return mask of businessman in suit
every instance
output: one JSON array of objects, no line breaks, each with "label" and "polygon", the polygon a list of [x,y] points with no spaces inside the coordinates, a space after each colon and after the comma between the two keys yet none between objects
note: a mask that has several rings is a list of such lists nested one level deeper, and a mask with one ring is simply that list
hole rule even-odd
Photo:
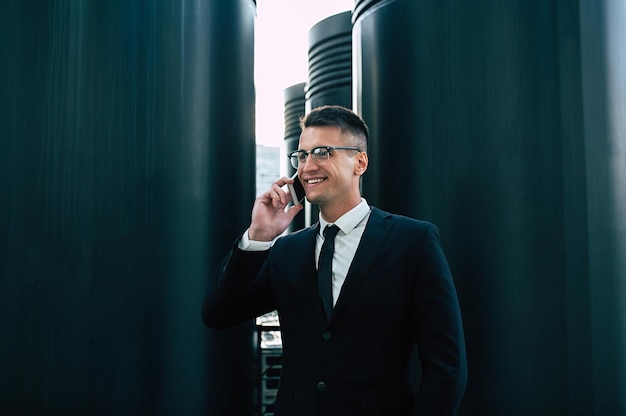
[{"label": "businessman in suit", "polygon": [[[269,190],[257,198],[253,206],[250,226],[239,239],[211,280],[202,310],[204,324],[215,329],[229,328],[273,310],[278,310],[283,342],[283,366],[275,409],[275,416],[455,415],[463,394],[467,378],[464,338],[459,306],[453,280],[434,225],[370,207],[360,193],[359,180],[368,167],[367,144],[368,128],[362,119],[350,110],[337,106],[326,106],[315,109],[302,118],[299,148],[289,155],[305,190],[307,200],[319,206],[319,222],[311,227],[280,237],[303,206],[291,203],[291,194],[284,189],[293,179],[284,177],[276,181]],[[413,361],[417,357],[421,366],[421,379],[414,384]]]}]

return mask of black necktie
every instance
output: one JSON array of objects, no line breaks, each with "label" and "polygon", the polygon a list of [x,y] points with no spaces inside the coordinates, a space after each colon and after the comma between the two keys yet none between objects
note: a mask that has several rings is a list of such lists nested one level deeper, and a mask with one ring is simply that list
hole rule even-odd
[{"label": "black necktie", "polygon": [[323,232],[324,236],[324,242],[321,249],[318,266],[318,291],[322,300],[327,319],[329,319],[333,308],[332,285],[332,263],[334,251],[334,239],[339,229],[336,225],[330,225],[325,227]]}]

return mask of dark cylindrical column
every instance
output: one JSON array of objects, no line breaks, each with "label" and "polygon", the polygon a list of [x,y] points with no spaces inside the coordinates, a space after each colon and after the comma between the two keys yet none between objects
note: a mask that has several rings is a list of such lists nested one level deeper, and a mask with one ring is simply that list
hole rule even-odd
[{"label": "dark cylindrical column", "polygon": [[[289,87],[284,90],[284,132],[285,148],[287,153],[298,148],[299,139],[301,131],[299,121],[301,116],[305,115],[305,83],[299,83]],[[305,215],[301,212],[290,225],[290,231],[294,231],[305,227]],[[294,175],[295,171],[289,160],[285,160],[288,176]]]},{"label": "dark cylindrical column", "polygon": [[227,2],[169,1],[46,2],[9,0],[0,4],[1,97],[0,126],[0,314],[11,319],[0,319],[1,414],[249,414],[253,408],[254,344],[252,324],[226,333],[210,333],[201,323],[200,309],[208,277],[249,219],[250,202],[254,199],[255,170],[253,60],[254,1],[246,0]]},{"label": "dark cylindrical column", "polygon": [[[352,109],[352,33],[351,12],[347,11],[329,17],[319,22],[310,29],[309,34],[308,69],[308,80],[305,93],[306,101],[305,105],[307,112],[317,107],[325,105],[340,105]],[[319,211],[317,206],[308,204],[306,212],[307,226],[318,221]]]},{"label": "dark cylindrical column", "polygon": [[582,91],[584,102],[581,122],[577,123],[584,132],[584,140],[586,177],[575,186],[585,188],[588,223],[584,229],[588,232],[588,257],[589,281],[585,290],[589,290],[591,301],[591,312],[592,338],[587,344],[592,351],[592,369],[594,408],[599,415],[626,414],[626,93],[626,51],[624,47],[626,36],[626,5],[623,1],[605,0],[597,2],[586,0],[580,2],[581,57]]},{"label": "dark cylindrical column", "polygon": [[308,69],[308,80],[306,90],[306,105],[307,111],[323,105],[341,105],[348,108],[352,108],[352,33],[351,12],[347,11],[329,17],[319,22],[310,29],[309,34]]},{"label": "dark cylindrical column", "polygon": [[[185,160],[188,165],[199,164],[204,167],[191,182],[182,177],[187,198],[197,199],[199,210],[196,214],[207,220],[207,252],[198,244],[195,254],[200,257],[198,275],[203,281],[216,270],[221,259],[231,247],[233,236],[237,236],[249,225],[250,203],[254,200],[256,171],[255,167],[254,68],[254,23],[257,3],[253,0],[241,0],[225,2],[208,2],[199,0],[193,3],[194,12],[188,11],[190,22],[185,25],[191,51],[197,54],[201,67],[191,62],[186,66],[187,92],[195,91],[195,100],[187,100],[186,112],[193,117],[185,124],[189,134],[196,133],[200,143],[206,143],[206,153],[197,154],[197,150],[205,150],[190,143]],[[255,400],[254,389],[258,382],[254,362],[256,346],[254,321],[224,333],[209,330],[208,348],[204,351],[209,365],[206,369],[208,377],[207,390],[203,392],[209,401],[206,414],[215,415],[251,414]],[[186,217],[185,197],[175,198],[181,203],[180,220],[193,229],[193,220]],[[178,263],[181,267],[175,276],[183,276],[185,271],[184,263]],[[180,297],[181,305],[188,304],[191,293],[186,298]],[[179,233],[181,248],[186,237],[184,233]],[[183,353],[182,345],[176,352]]]},{"label": "dark cylindrical column", "polygon": [[591,414],[602,408],[601,414],[624,414],[626,348],[624,326],[626,296],[621,281],[626,272],[621,256],[626,241],[623,222],[625,206],[623,176],[616,173],[625,166],[623,123],[623,100],[608,92],[624,89],[624,48],[617,50],[626,22],[623,3],[612,1],[574,3],[551,1],[507,2],[486,5],[457,2],[356,1],[353,19],[355,109],[371,125],[370,166],[363,180],[363,194],[373,205],[436,222],[457,283],[465,322],[470,378],[461,414]]}]

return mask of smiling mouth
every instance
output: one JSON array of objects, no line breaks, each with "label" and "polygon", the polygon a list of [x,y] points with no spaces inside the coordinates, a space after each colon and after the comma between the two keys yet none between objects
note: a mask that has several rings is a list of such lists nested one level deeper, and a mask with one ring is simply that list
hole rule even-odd
[{"label": "smiling mouth", "polygon": [[315,184],[323,182],[326,179],[322,178],[319,178],[315,179],[311,179],[306,181],[307,184]]}]

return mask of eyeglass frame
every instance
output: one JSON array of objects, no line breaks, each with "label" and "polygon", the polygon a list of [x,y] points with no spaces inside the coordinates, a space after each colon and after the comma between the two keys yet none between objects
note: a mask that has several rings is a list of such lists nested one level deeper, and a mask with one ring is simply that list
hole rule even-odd
[{"label": "eyeglass frame", "polygon": [[[292,151],[287,154],[292,166],[297,170],[301,164],[304,165],[310,154],[313,160],[316,164],[320,166],[330,159],[331,152],[335,150],[352,150],[356,151],[360,153],[361,151],[360,147],[350,146],[317,146],[308,151],[300,149]],[[321,159],[317,159],[314,152],[319,149],[326,149],[328,157]],[[304,157],[300,157],[301,154]],[[295,158],[294,156],[299,156]]]}]

